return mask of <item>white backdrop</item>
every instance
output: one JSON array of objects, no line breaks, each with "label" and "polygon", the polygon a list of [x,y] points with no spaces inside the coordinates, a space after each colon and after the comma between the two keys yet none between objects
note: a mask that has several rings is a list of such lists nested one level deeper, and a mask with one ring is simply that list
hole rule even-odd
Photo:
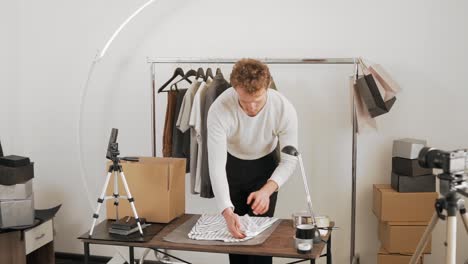
[{"label": "white backdrop", "polygon": [[[1,89],[13,100],[6,100],[8,107],[1,106],[2,113],[11,111],[13,116],[3,128],[1,137],[15,142],[8,149],[18,154],[29,155],[36,163],[35,195],[38,207],[47,207],[60,203],[64,205],[56,219],[56,251],[82,253],[82,246],[75,238],[89,228],[94,202],[104,179],[104,155],[111,126],[118,127],[120,148],[123,155],[150,155],[150,75],[146,57],[342,57],[363,56],[383,65],[404,88],[390,114],[379,117],[379,132],[358,136],[358,167],[357,252],[361,253],[362,263],[375,263],[379,244],[377,240],[377,221],[371,212],[373,183],[389,183],[390,177],[392,140],[403,137],[426,138],[430,145],[449,150],[467,146],[468,124],[465,120],[468,76],[465,63],[468,59],[466,26],[468,19],[465,15],[468,4],[464,1],[351,1],[240,1],[188,0],[162,1],[150,7],[124,30],[103,60],[98,64],[86,99],[83,120],[83,144],[85,173],[81,179],[77,141],[80,97],[91,60],[120,23],[144,1],[88,1],[21,1],[1,5],[8,10],[19,10],[1,18],[19,30],[8,29],[2,38],[7,44],[0,46],[2,54],[9,54],[10,58],[1,68],[8,77]],[[350,65],[310,65],[306,66],[272,66],[271,70],[279,88],[296,106],[300,121],[300,148],[304,156],[312,190],[312,198],[317,211],[332,217],[341,229],[334,233],[334,258],[337,263],[346,263],[349,255],[351,167],[351,131],[347,77],[354,70]],[[298,170],[281,191],[276,216],[287,217],[294,211],[306,208],[299,176]],[[425,257],[426,263],[440,263],[443,258],[444,224],[439,224],[433,236],[433,254]],[[187,192],[187,212],[196,213],[215,210],[214,201],[197,198]],[[216,254],[177,252],[177,256],[186,257],[197,263],[224,263],[227,257]],[[158,147],[161,146],[161,130],[164,118],[165,100],[165,95],[157,97]],[[468,258],[468,253],[462,250],[468,239],[459,223],[458,252],[457,264]],[[167,80],[175,64],[157,67],[158,85]],[[93,246],[92,253],[100,255],[113,255],[116,249]],[[229,76],[230,66],[223,66],[224,74]],[[16,55],[6,51],[11,46]],[[4,89],[11,84],[17,89]]]},{"label": "white backdrop", "polygon": [[0,96],[0,140],[3,144],[3,149],[5,153],[12,151],[15,144],[13,134],[14,128],[17,124],[16,119],[17,114],[14,110],[18,101],[17,97],[18,91],[18,30],[19,20],[18,3],[15,1],[11,3],[0,3],[0,15],[1,19],[0,28],[1,35],[0,48],[0,91],[2,91],[2,96]]}]

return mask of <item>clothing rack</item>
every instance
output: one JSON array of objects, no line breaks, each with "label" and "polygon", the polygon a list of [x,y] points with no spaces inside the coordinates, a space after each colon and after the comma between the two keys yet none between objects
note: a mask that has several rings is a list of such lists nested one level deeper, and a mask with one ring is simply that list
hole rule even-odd
[{"label": "clothing rack", "polygon": [[[156,101],[156,64],[233,64],[241,58],[155,58],[153,59],[147,58],[147,62],[150,66],[152,93],[152,113],[151,117],[152,131],[152,155],[156,158]],[[352,179],[351,230],[350,263],[359,263],[359,255],[355,255],[355,242],[356,208],[356,178],[357,144],[357,122],[356,109],[354,100],[352,100],[353,121],[352,124]],[[258,60],[266,64],[287,64],[291,65],[314,64],[349,64],[355,66],[355,74],[357,74],[359,59],[354,57],[350,58],[255,58]]]},{"label": "clothing rack", "polygon": [[[354,64],[359,63],[356,58],[301,58],[303,59],[295,58],[255,58],[263,63],[270,64]],[[148,57],[147,62],[153,64],[163,64],[165,63],[176,64],[233,64],[237,62],[240,58],[163,58],[149,59]]]}]

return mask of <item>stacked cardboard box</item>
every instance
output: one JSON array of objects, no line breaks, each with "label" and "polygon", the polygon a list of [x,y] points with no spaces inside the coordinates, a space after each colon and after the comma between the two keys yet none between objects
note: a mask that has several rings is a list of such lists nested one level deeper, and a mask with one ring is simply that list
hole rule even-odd
[{"label": "stacked cardboard box", "polygon": [[[434,212],[434,203],[438,196],[437,192],[435,192],[435,177],[430,169],[422,168],[418,163],[418,156],[421,149],[426,145],[425,141],[413,139],[403,139],[394,141],[392,164],[391,185],[384,184],[378,185],[374,185],[373,196],[373,211],[379,220],[378,237],[381,242],[381,249],[378,255],[378,264],[397,263],[408,263],[418,244]],[[431,254],[431,241],[429,240],[422,254]],[[420,263],[424,260],[421,258]]]},{"label": "stacked cardboard box", "polygon": [[[398,263],[396,262],[386,262],[383,260],[396,258],[396,256],[411,256],[416,249],[418,243],[423,234],[434,211],[434,203],[438,196],[436,192],[400,193],[392,189],[390,185],[383,184],[381,185],[374,185],[373,196],[373,211],[379,221],[378,236],[381,243],[382,250],[379,254],[379,264],[384,263]],[[425,254],[431,253],[431,244],[429,241],[423,252]]]},{"label": "stacked cardboard box", "polygon": [[[380,248],[377,259],[378,259],[377,263],[380,264],[407,264],[409,263],[411,259],[411,255],[403,254],[390,254],[384,250]],[[421,256],[421,258],[418,263],[418,264],[422,264],[423,263],[423,259]]]},{"label": "stacked cardboard box", "polygon": [[33,163],[29,161],[29,158],[11,155],[11,156],[0,157],[0,228],[7,228],[32,225],[34,222],[34,204],[32,182],[34,176]]}]

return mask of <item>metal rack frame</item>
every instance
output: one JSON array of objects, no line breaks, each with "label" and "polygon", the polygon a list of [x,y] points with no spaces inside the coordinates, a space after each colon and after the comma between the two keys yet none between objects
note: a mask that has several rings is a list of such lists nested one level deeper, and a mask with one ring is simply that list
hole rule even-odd
[{"label": "metal rack frame", "polygon": [[[156,158],[156,91],[156,64],[233,64],[241,58],[155,58],[153,59],[147,58],[147,61],[150,65],[152,96],[152,113],[151,117],[152,141],[152,155]],[[356,172],[357,150],[357,124],[356,109],[354,100],[352,100],[353,121],[352,124],[352,183],[351,226],[350,263],[359,263],[359,255],[355,255],[355,237],[356,215]],[[347,64],[355,66],[355,74],[357,74],[358,64],[360,63],[358,58],[350,57],[352,58],[255,58],[266,64],[302,65],[307,64]]]}]

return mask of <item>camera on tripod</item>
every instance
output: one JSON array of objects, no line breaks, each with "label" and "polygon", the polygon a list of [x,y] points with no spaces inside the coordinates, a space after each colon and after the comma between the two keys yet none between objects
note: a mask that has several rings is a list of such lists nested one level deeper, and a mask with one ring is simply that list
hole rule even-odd
[{"label": "camera on tripod", "polygon": [[[118,215],[118,211],[119,199],[125,198],[129,202],[133,212],[140,233],[143,237],[143,232],[141,223],[137,213],[136,208],[134,204],[134,199],[132,196],[124,174],[123,169],[120,163],[121,160],[131,161],[135,162],[139,161],[139,157],[126,157],[120,158],[119,156],[120,154],[117,141],[118,129],[112,128],[111,134],[108,145],[106,156],[106,158],[112,161],[112,165],[110,165],[103,188],[101,194],[98,199],[98,205],[94,214],[93,215],[93,221],[92,226],[89,233],[89,237],[92,237],[97,220],[99,217],[99,213],[101,206],[105,200],[112,199],[114,200],[114,204],[116,208],[116,219],[119,219]],[[114,191],[113,196],[104,196],[111,177],[114,173]],[[118,181],[118,176],[120,176],[126,192],[128,196],[120,196],[119,192]]]},{"label": "camera on tripod", "polygon": [[110,160],[114,160],[120,153],[118,147],[117,139],[118,133],[118,129],[114,128],[113,128],[111,132],[107,150],[106,158]]},{"label": "camera on tripod", "polygon": [[[468,231],[468,215],[461,195],[468,197],[468,187],[466,174],[467,164],[467,150],[463,149],[452,151],[445,151],[428,147],[423,147],[419,152],[418,158],[420,167],[442,169],[443,172],[437,176],[440,180],[440,194],[443,196],[435,201],[435,213],[429,223],[409,263],[414,264],[418,261],[431,233],[434,229],[439,219],[446,220],[447,224],[446,241],[445,239],[446,251],[446,264],[456,264],[456,257],[457,213],[459,212],[467,233]],[[442,214],[444,210],[448,213],[446,215]]]},{"label": "camera on tripod", "polygon": [[420,166],[426,168],[431,168],[442,169],[443,173],[437,176],[440,180],[440,193],[444,196],[451,192],[458,192],[465,195],[468,189],[467,178],[465,172],[467,169],[468,156],[466,148],[452,151],[445,151],[434,148],[425,147],[420,150],[418,159]]},{"label": "camera on tripod", "polygon": [[429,168],[437,168],[441,169],[446,173],[462,173],[466,170],[467,156],[467,150],[463,149],[452,151],[450,152],[428,147],[423,147],[419,154],[419,163],[422,167]]}]

